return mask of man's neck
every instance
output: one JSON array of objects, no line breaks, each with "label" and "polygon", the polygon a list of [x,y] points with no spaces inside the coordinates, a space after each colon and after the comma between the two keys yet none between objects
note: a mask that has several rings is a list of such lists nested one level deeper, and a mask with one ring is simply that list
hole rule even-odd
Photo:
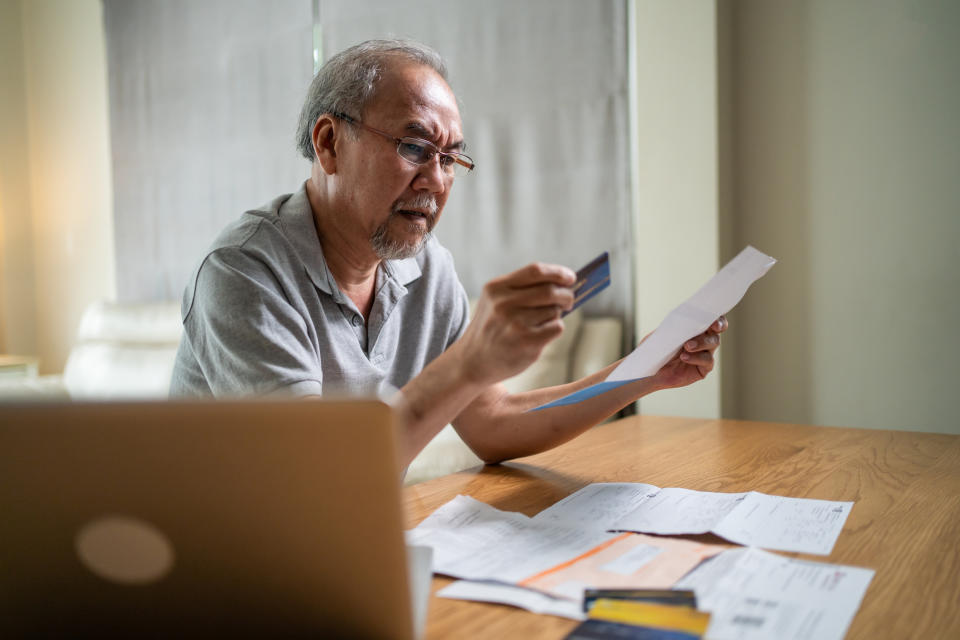
[{"label": "man's neck", "polygon": [[314,223],[326,264],[341,291],[350,298],[366,320],[372,308],[376,283],[376,276],[381,260],[372,250],[369,239],[350,235],[345,225],[338,225],[331,222],[333,214],[330,207],[309,180],[307,185],[307,193],[313,213]]}]

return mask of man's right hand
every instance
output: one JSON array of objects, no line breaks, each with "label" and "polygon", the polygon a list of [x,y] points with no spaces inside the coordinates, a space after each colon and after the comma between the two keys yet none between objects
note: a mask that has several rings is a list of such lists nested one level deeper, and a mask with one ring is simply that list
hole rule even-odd
[{"label": "man's right hand", "polygon": [[473,383],[492,384],[522,372],[537,359],[545,345],[560,335],[564,329],[560,314],[572,306],[574,299],[572,289],[576,276],[569,268],[558,265],[535,263],[493,280],[485,285],[473,319],[457,345],[463,358],[464,373]]}]

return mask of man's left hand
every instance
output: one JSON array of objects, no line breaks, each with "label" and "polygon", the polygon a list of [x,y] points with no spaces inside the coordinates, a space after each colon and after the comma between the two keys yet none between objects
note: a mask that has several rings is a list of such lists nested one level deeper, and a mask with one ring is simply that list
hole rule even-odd
[{"label": "man's left hand", "polygon": [[720,334],[728,328],[728,321],[722,316],[703,333],[689,340],[681,347],[680,351],[653,376],[653,380],[657,388],[661,389],[683,387],[704,378],[714,368],[714,354],[720,343]]}]

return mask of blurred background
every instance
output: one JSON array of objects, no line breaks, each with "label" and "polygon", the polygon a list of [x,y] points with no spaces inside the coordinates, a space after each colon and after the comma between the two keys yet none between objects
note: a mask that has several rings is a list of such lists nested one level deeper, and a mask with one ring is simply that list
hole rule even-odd
[{"label": "blurred background", "polygon": [[296,117],[316,65],[345,47],[370,37],[412,37],[435,47],[447,59],[476,173],[458,182],[436,233],[456,258],[458,273],[472,296],[486,280],[534,259],[578,267],[605,249],[612,254],[614,285],[591,304],[589,313],[621,316],[625,324],[625,352],[748,243],[780,260],[731,314],[717,374],[697,386],[644,398],[641,412],[960,433],[960,413],[954,401],[960,352],[953,328],[960,306],[960,5],[950,0],[530,0],[526,2],[323,0],[0,0],[0,353],[36,357],[42,374],[62,371],[84,309],[98,300],[156,302],[177,301],[200,253],[224,224],[278,194],[297,190],[310,168],[293,146]]}]

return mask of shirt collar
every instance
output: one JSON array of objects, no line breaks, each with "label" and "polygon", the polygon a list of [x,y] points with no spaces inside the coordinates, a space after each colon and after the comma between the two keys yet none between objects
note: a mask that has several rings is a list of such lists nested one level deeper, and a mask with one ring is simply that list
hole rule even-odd
[{"label": "shirt collar", "polygon": [[[337,298],[343,297],[335,280],[326,263],[315,226],[312,209],[306,191],[306,182],[293,194],[279,207],[278,212],[285,234],[297,253],[310,279],[317,288]],[[406,285],[420,277],[422,272],[416,257],[398,260],[388,260],[381,263],[387,276],[399,285]]]}]

